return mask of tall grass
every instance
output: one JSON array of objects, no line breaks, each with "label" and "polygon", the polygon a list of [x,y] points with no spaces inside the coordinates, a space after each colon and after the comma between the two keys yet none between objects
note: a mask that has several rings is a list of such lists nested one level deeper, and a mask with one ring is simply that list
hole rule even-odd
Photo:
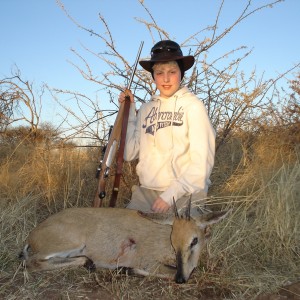
[{"label": "tall grass", "polygon": [[[97,151],[74,148],[62,148],[58,150],[52,150],[41,146],[20,144],[16,147],[5,146],[0,149],[0,273],[0,296],[9,299],[40,299],[44,298],[67,299],[85,298],[114,299],[198,299],[205,296],[209,299],[254,299],[259,293],[274,291],[281,286],[300,279],[300,165],[298,148],[277,143],[272,136],[273,143],[267,138],[257,138],[251,146],[250,157],[246,159],[240,141],[236,138],[217,154],[216,164],[212,178],[215,184],[211,189],[208,204],[213,209],[224,209],[233,208],[232,215],[213,228],[211,240],[199,264],[188,284],[179,286],[172,282],[151,278],[130,277],[116,272],[100,270],[93,274],[81,268],[41,273],[28,273],[22,269],[17,257],[30,230],[49,215],[66,207],[77,206],[90,206],[96,190],[95,170],[97,166]],[[125,174],[118,206],[122,206],[130,197],[130,186],[136,182],[133,164],[125,164]],[[111,181],[108,187],[108,195],[111,188]]]},{"label": "tall grass", "polygon": [[210,261],[209,269],[221,268],[222,277],[233,285],[232,289],[244,296],[252,296],[263,292],[274,291],[281,286],[299,280],[300,276],[300,203],[299,199],[300,193],[300,165],[298,160],[294,165],[282,165],[278,171],[266,182],[264,177],[257,176],[255,180],[261,182],[260,188],[251,194],[243,197],[237,196],[226,197],[227,205],[236,208],[225,226],[219,225],[213,234],[209,245]]}]

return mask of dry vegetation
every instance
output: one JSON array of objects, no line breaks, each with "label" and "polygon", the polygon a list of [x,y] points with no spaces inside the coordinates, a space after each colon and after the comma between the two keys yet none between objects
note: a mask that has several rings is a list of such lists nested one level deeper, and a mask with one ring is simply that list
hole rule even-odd
[{"label": "dry vegetation", "polygon": [[[185,83],[204,102],[218,134],[216,162],[211,179],[213,183],[209,191],[208,205],[213,209],[234,209],[231,216],[213,228],[212,237],[198,267],[187,284],[178,285],[173,282],[152,278],[131,277],[116,271],[101,270],[91,273],[81,268],[39,273],[29,273],[23,269],[18,257],[27,236],[34,226],[48,216],[67,207],[78,206],[91,206],[96,192],[95,172],[98,165],[100,153],[98,148],[80,148],[69,142],[79,138],[90,139],[90,145],[104,145],[108,130],[107,117],[114,113],[101,110],[103,103],[74,92],[47,88],[63,112],[61,124],[54,128],[40,122],[41,102],[46,86],[36,95],[32,86],[27,80],[23,80],[19,69],[10,76],[0,80],[0,298],[11,299],[231,299],[256,299],[261,294],[276,292],[281,287],[300,282],[300,106],[299,102],[300,87],[299,63],[274,79],[265,79],[252,72],[249,76],[240,70],[240,64],[251,52],[243,46],[225,53],[221,58],[210,58],[208,50],[214,46],[235,27],[252,15],[277,4],[282,0],[275,0],[266,5],[257,6],[250,0],[237,19],[223,28],[219,25],[225,0],[221,2],[215,24],[188,36],[182,46],[197,58],[190,78],[185,78]],[[86,28],[69,15],[61,0],[56,1],[73,24],[99,40],[99,50],[84,49],[101,61],[107,63],[107,71],[101,79],[80,51],[72,50],[82,63],[74,66],[85,79],[96,84],[96,89],[108,89],[108,97],[103,102],[113,102],[129,77],[131,64],[122,55],[122,45],[116,44],[104,17],[99,16],[101,27],[105,33],[97,32]],[[155,89],[151,77],[142,70],[138,70],[134,79],[134,91],[137,102],[143,103]],[[118,205],[123,206],[130,197],[130,187],[138,182],[133,163],[125,163]],[[169,39],[169,34],[157,25],[154,17],[143,1],[138,1],[146,13],[147,20],[138,19],[139,23],[149,29],[149,36],[155,40]],[[296,78],[288,83],[292,91],[285,91],[277,86],[280,80],[296,69]],[[258,298],[263,299],[300,299],[299,283],[298,289],[288,293],[286,298]],[[63,95],[72,99],[70,108],[65,106]],[[107,195],[111,194],[112,177],[107,185]],[[20,120],[29,127],[16,127]],[[226,57],[232,57],[229,63],[222,63]],[[81,112],[75,113],[74,106]]]},{"label": "dry vegetation", "polygon": [[[142,299],[230,299],[253,299],[261,293],[275,292],[278,288],[300,280],[300,260],[299,256],[300,232],[300,188],[299,133],[282,132],[282,128],[273,132],[269,130],[252,138],[251,146],[247,152],[248,159],[243,151],[243,134],[231,140],[219,150],[212,178],[214,183],[211,189],[209,203],[213,209],[233,207],[234,211],[230,217],[214,228],[211,241],[206,252],[188,284],[178,285],[172,282],[151,278],[142,278],[127,276],[116,271],[98,270],[94,273],[90,273],[83,268],[31,274],[22,269],[18,256],[28,233],[35,225],[50,214],[69,206],[90,206],[96,189],[94,175],[97,164],[98,151],[71,147],[54,149],[27,141],[14,144],[5,144],[1,145],[0,194],[1,251],[0,258],[1,272],[0,287],[0,297],[7,299]],[[125,167],[126,182],[119,196],[119,207],[129,198],[129,186],[137,181],[131,167],[128,163]],[[282,136],[290,136],[282,143]]]}]

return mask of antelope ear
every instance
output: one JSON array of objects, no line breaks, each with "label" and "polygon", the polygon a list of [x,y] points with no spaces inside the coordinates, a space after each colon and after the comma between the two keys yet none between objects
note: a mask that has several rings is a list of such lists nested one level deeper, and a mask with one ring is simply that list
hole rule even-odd
[{"label": "antelope ear", "polygon": [[227,211],[213,212],[212,212],[205,214],[199,215],[198,217],[194,217],[194,218],[196,222],[197,226],[203,229],[206,229],[206,227],[217,223],[219,222],[228,216],[232,211],[232,209],[231,209]]},{"label": "antelope ear", "polygon": [[138,215],[151,221],[158,224],[167,225],[172,225],[174,220],[174,216],[173,215],[168,213],[164,214],[165,213],[148,213],[140,211],[137,211]]}]

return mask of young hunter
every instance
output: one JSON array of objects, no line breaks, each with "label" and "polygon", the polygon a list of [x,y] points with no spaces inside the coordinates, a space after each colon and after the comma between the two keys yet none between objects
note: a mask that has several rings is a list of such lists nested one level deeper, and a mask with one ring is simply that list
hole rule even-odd
[{"label": "young hunter", "polygon": [[164,40],[157,43],[151,48],[151,60],[140,60],[140,65],[152,75],[159,94],[151,96],[151,101],[142,105],[136,115],[133,95],[129,89],[119,95],[119,102],[125,101],[125,94],[130,96],[131,105],[126,140],[124,159],[130,161],[139,158],[136,171],[139,178],[140,186],[133,186],[131,201],[126,208],[149,212],[166,213],[172,207],[174,198],[179,209],[186,205],[188,199],[192,196],[192,205],[191,216],[197,214],[199,208],[195,204],[204,203],[210,182],[209,178],[214,164],[215,148],[215,133],[203,102],[185,87],[180,85],[185,72],[193,66],[195,60],[193,56],[184,56],[180,47],[175,41]]}]

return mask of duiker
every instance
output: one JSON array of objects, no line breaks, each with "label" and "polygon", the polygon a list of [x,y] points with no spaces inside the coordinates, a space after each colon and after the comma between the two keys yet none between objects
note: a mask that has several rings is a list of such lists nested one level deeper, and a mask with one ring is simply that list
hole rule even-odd
[{"label": "duiker", "polygon": [[184,216],[180,217],[174,204],[175,218],[169,220],[160,214],[149,214],[122,208],[74,208],[66,209],[51,216],[33,229],[21,254],[27,268],[33,270],[48,270],[68,266],[83,266],[93,269],[97,267],[114,269],[120,267],[127,267],[132,273],[146,276],[151,275],[174,279],[178,283],[185,283],[198,263],[200,253],[206,243],[205,231],[206,227],[219,221],[225,217],[228,213],[222,212],[205,214],[196,219],[190,218],[190,203]]}]

